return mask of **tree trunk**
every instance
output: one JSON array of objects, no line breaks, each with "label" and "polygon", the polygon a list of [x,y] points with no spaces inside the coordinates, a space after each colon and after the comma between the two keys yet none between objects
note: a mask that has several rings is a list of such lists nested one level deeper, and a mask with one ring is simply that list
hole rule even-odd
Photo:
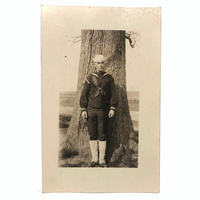
[{"label": "tree trunk", "polygon": [[80,114],[81,114],[79,103],[81,94],[85,80],[85,77],[90,73],[94,71],[94,66],[92,60],[96,54],[103,54],[107,59],[106,64],[106,72],[112,75],[115,81],[116,91],[119,97],[119,101],[115,117],[111,120],[110,118],[106,157],[107,161],[110,166],[115,166],[116,163],[126,163],[127,166],[132,167],[137,167],[137,158],[133,159],[133,153],[137,153],[137,146],[132,123],[129,111],[126,88],[125,56],[125,31],[99,30],[82,30],[81,35],[81,49],[79,67],[79,72],[77,89],[75,105],[70,124],[66,137],[66,149],[71,156],[78,155],[84,158],[89,162],[91,158],[91,154],[89,146],[89,135],[87,134],[87,128],[83,131],[84,124]]}]

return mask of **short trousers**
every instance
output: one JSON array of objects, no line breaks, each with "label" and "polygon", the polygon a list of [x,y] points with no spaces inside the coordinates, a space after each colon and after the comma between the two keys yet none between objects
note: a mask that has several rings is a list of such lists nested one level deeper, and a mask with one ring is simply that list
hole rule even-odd
[{"label": "short trousers", "polygon": [[90,138],[90,140],[97,140],[97,139],[101,141],[106,141],[107,137],[107,135],[109,124],[109,120],[108,116],[109,110],[102,109],[88,108],[88,118],[86,123],[88,130]]}]

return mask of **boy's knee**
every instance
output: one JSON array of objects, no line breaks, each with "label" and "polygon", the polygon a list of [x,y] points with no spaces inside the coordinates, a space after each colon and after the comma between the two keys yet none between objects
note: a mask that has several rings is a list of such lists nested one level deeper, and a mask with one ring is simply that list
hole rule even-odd
[{"label": "boy's knee", "polygon": [[97,136],[93,135],[90,135],[90,140],[97,140],[98,139]]},{"label": "boy's knee", "polygon": [[96,131],[91,131],[90,133],[89,131],[90,140],[97,140],[98,139],[98,135]]},{"label": "boy's knee", "polygon": [[106,141],[107,137],[106,139],[106,135],[99,135],[98,139],[101,141]]}]

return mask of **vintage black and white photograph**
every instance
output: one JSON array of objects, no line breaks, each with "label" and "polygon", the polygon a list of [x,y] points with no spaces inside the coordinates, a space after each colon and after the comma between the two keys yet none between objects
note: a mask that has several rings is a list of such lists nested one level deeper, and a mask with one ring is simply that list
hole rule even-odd
[{"label": "vintage black and white photograph", "polygon": [[[120,187],[120,191],[158,191],[159,185],[159,131],[160,79],[160,8],[123,8],[87,7],[42,6],[42,93],[43,161],[43,183],[44,191],[74,191],[111,192],[117,190],[112,183],[108,188],[103,184],[95,188],[91,179],[84,185],[86,175],[93,173],[93,180],[101,176],[101,182],[113,181],[123,174],[127,187]],[[143,186],[132,188],[131,183],[136,185],[142,180],[146,182]],[[80,187],[75,187],[77,180],[80,184]],[[82,183],[87,189],[80,189]],[[87,170],[86,174],[81,171]],[[67,182],[68,188],[64,187]],[[118,169],[120,173],[115,174]]]},{"label": "vintage black and white photograph", "polygon": [[[135,90],[127,90],[126,76],[138,76],[126,73],[126,48],[138,48],[135,41],[139,39],[139,33],[117,30],[80,30],[81,36],[77,36],[72,43],[76,42],[80,44],[78,79],[77,91],[64,91],[60,93],[59,133],[60,137],[59,167],[138,167],[138,145],[139,141],[138,132],[139,118],[138,120],[139,110],[139,91]],[[132,62],[128,67],[135,67]]]}]

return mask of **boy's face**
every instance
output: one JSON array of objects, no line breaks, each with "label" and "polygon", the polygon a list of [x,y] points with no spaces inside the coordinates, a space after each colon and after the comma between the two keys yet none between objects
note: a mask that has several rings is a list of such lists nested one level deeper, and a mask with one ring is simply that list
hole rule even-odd
[{"label": "boy's face", "polygon": [[104,61],[97,61],[98,62],[95,62],[96,69],[99,73],[100,72],[104,71]]}]

